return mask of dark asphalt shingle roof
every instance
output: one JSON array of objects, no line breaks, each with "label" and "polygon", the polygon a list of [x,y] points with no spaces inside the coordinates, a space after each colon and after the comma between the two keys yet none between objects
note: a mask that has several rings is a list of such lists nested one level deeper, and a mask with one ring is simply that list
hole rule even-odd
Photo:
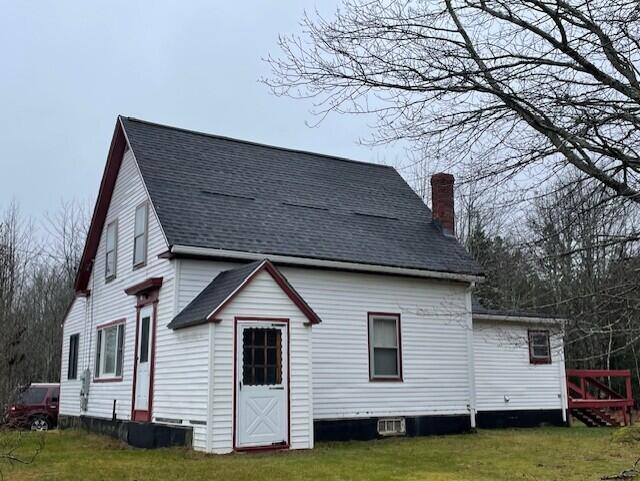
[{"label": "dark asphalt shingle roof", "polygon": [[276,267],[266,259],[262,259],[220,273],[169,323],[168,328],[177,329],[202,324],[208,322],[210,316],[214,317],[226,304],[239,289],[251,281],[253,275],[266,270],[280,287],[300,309],[311,324],[319,323],[320,319],[317,315]]},{"label": "dark asphalt shingle roof", "polygon": [[455,239],[443,235],[439,227],[431,221],[431,212],[396,171],[391,167],[263,145],[163,126],[121,116],[122,123],[169,244],[221,249],[273,255],[282,255],[466,274],[481,274],[481,268]]},{"label": "dark asphalt shingle roof", "polygon": [[259,260],[247,264],[240,267],[222,272],[215,277],[212,282],[203,289],[167,326],[172,329],[190,326],[207,322],[207,317],[229,297],[247,278],[256,269],[265,261]]}]

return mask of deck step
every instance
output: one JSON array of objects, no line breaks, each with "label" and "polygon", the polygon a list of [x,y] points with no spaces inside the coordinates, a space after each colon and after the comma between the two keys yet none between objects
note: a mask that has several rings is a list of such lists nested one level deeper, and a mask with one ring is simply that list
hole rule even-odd
[{"label": "deck step", "polygon": [[579,409],[572,409],[571,414],[586,425],[590,427],[618,427],[622,425],[620,421],[603,409],[592,409],[583,408]]}]

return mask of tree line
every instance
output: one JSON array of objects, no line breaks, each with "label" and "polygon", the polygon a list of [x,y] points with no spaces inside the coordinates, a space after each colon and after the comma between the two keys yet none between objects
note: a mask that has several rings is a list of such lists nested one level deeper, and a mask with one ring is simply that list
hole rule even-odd
[{"label": "tree line", "polygon": [[573,182],[560,178],[544,196],[531,203],[525,213],[516,217],[514,222],[503,223],[495,219],[495,206],[491,204],[476,205],[476,210],[493,211],[494,216],[472,211],[470,224],[463,233],[463,241],[469,251],[482,265],[487,276],[486,282],[477,286],[476,295],[488,307],[507,309],[528,309],[565,318],[565,354],[568,368],[631,369],[635,374],[635,391],[640,394],[640,292],[640,242],[629,234],[640,222],[640,210],[628,202],[602,202],[606,194],[589,182]]},{"label": "tree line", "polygon": [[62,335],[62,321],[73,296],[73,282],[85,239],[88,218],[86,209],[78,203],[72,202],[63,203],[55,213],[45,216],[42,222],[37,224],[22,214],[15,201],[0,212],[0,334],[0,407],[5,406],[15,395],[16,390],[32,382],[57,382],[60,377]]}]

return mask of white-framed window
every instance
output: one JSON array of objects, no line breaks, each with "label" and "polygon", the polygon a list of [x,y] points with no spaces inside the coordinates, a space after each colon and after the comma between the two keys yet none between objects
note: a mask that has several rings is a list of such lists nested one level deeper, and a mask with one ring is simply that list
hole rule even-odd
[{"label": "white-framed window", "polygon": [[368,318],[369,340],[369,355],[370,381],[402,381],[402,376],[400,322],[400,314],[376,313],[369,313]]},{"label": "white-framed window", "polygon": [[148,215],[148,207],[147,202],[138,206],[135,211],[134,240],[134,244],[133,263],[134,267],[145,265],[147,256],[147,237]]},{"label": "white-framed window", "polygon": [[122,377],[123,350],[124,342],[124,321],[117,321],[103,327],[98,327],[97,332],[95,375],[96,379],[117,379]]},{"label": "white-framed window", "polygon": [[113,221],[107,225],[106,232],[105,266],[105,278],[108,282],[116,277],[117,253],[117,221]]},{"label": "white-framed window", "polygon": [[528,330],[530,362],[532,364],[551,364],[550,333],[546,330]]}]

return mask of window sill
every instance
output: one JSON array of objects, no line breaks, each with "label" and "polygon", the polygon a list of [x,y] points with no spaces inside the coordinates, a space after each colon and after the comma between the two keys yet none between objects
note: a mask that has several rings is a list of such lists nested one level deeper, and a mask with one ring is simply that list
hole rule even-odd
[{"label": "window sill", "polygon": [[144,267],[148,264],[147,263],[146,261],[133,265],[132,270],[135,271]]},{"label": "window sill", "polygon": [[98,378],[94,378],[93,382],[96,383],[105,383],[116,382],[120,382],[124,381],[122,376],[118,377],[112,377]]},{"label": "window sill", "polygon": [[548,365],[552,364],[552,361],[548,359],[531,359],[530,362],[531,365]]},{"label": "window sill", "polygon": [[374,376],[369,378],[370,383],[371,382],[391,382],[402,383],[404,378],[400,377],[376,377]]}]

